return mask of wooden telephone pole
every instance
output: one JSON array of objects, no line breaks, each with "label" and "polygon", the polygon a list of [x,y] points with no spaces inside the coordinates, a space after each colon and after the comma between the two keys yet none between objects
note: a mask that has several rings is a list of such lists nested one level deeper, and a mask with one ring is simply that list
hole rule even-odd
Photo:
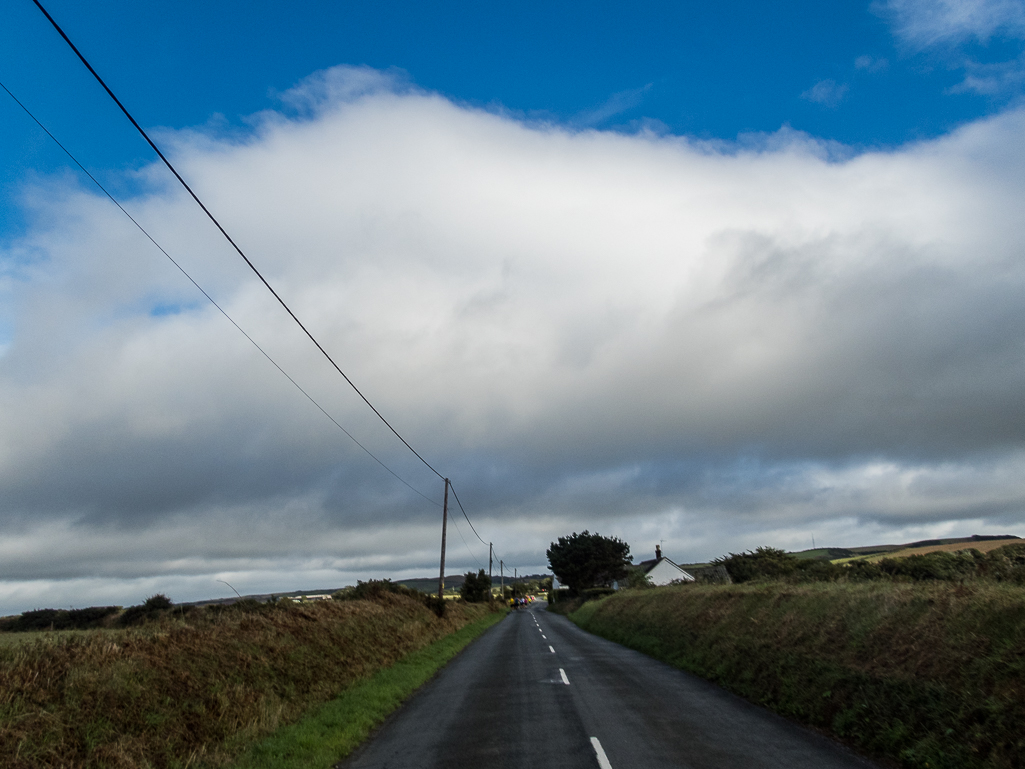
[{"label": "wooden telephone pole", "polygon": [[439,600],[439,611],[442,611],[444,596],[445,558],[446,550],[447,520],[447,510],[449,486],[449,478],[444,479],[445,485],[443,511],[443,521],[441,547],[441,557],[438,596]]}]

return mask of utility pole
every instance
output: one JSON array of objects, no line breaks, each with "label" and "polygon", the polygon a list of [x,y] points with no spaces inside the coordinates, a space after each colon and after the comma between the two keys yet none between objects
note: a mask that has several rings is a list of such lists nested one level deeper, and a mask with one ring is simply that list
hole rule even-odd
[{"label": "utility pole", "polygon": [[443,606],[444,580],[447,526],[447,509],[449,485],[449,478],[444,479],[445,485],[443,511],[443,520],[441,550],[441,558],[439,582],[438,594],[439,600],[439,612]]},{"label": "utility pole", "polygon": [[501,586],[501,597],[503,601],[505,600],[504,593],[504,563],[500,558],[500,564]]},{"label": "utility pole", "polygon": [[489,543],[489,568],[488,572],[489,582],[489,597],[491,594],[492,575],[493,561],[493,543]]}]

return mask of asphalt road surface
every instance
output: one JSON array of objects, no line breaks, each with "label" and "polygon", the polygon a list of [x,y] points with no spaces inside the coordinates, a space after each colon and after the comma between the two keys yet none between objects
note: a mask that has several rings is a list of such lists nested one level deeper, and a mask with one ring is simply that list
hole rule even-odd
[{"label": "asphalt road surface", "polygon": [[831,741],[730,694],[715,685],[626,648],[584,632],[562,617],[534,607],[515,611],[463,651],[437,677],[416,693],[364,746],[338,766],[347,769],[482,769],[512,767],[527,769],[655,769],[659,767],[683,767],[687,769],[868,769],[875,766]]}]

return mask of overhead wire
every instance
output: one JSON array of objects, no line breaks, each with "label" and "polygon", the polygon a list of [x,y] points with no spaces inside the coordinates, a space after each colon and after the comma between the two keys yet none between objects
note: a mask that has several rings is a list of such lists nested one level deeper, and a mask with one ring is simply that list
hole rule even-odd
[{"label": "overhead wire", "polygon": [[472,531],[483,544],[491,546],[489,542],[485,541],[479,534],[473,526],[456,492],[453,484],[449,480],[449,486],[457,503]]},{"label": "overhead wire", "polygon": [[455,519],[453,519],[452,524],[463,543],[465,548],[477,564],[483,569],[483,565],[473,552],[469,547],[458,526],[456,523]]},{"label": "overhead wire", "polygon": [[[235,241],[181,175],[148,134],[137,121],[125,106],[90,63],[54,18],[41,3],[40,0],[32,0],[35,4],[79,59],[118,107],[121,111],[177,180],[216,227],[249,268],[263,284],[292,319],[300,328],[330,364],[353,390],[374,413],[380,420],[400,441],[415,456],[431,471],[440,478],[444,480],[445,476],[440,472],[417,451],[398,431],[373,404],[369,399],[350,378],[321,344],[307,327],[302,322],[289,306]],[[464,517],[475,535],[482,543],[490,545],[490,543],[485,542],[474,527],[453,488],[453,493]],[[391,473],[409,487],[407,482],[402,479],[382,462],[375,457],[373,458],[380,463]],[[439,504],[415,489],[416,493],[435,504]],[[301,388],[299,388],[317,407],[323,409]],[[374,456],[357,441],[355,442],[372,456]],[[325,410],[324,414],[334,421],[336,421]],[[267,356],[276,367],[278,365],[268,356]],[[113,201],[113,199],[105,189],[103,190]],[[349,437],[356,441],[350,434]],[[186,274],[187,277],[192,280],[190,276]],[[344,430],[341,425],[337,425],[342,429]],[[258,349],[262,349],[257,345]],[[149,237],[148,233],[145,234]]]},{"label": "overhead wire", "polygon": [[159,148],[75,45],[56,21],[38,0],[32,0],[35,4],[124,114],[175,177],[253,272],[333,367],[344,379],[357,394],[388,428],[422,463],[440,478],[444,479],[443,475],[426,460],[390,423],[345,373],[321,344],[307,328],[234,240],[179,173]]},{"label": "overhead wire", "polygon": [[230,315],[150,234],[95,177],[74,155],[1,81],[0,86],[11,98],[38,126],[136,227],[193,285],[243,336],[325,416],[360,448],[390,474],[414,492],[432,504],[440,507],[441,503],[425,495],[400,476],[359,441],[327,411],[244,330]]}]

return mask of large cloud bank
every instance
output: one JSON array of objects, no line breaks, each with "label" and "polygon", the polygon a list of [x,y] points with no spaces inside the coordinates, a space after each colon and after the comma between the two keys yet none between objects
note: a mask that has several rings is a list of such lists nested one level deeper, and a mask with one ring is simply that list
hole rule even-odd
[{"label": "large cloud bank", "polygon": [[[699,559],[762,543],[801,547],[811,536],[840,543],[987,529],[1025,533],[1025,235],[1019,223],[1025,200],[1025,112],[1012,110],[933,141],[857,155],[788,130],[722,145],[646,133],[576,132],[461,106],[368,69],[336,68],[310,77],[239,136],[197,129],[163,135],[180,169],[288,302],[394,425],[452,480],[480,531],[512,566],[540,569],[550,539],[584,527],[626,537],[643,556],[661,538],[677,560]],[[217,578],[251,590],[340,585],[355,575],[429,573],[436,558],[439,510],[395,480],[319,413],[105,200],[70,176],[36,181],[24,194],[34,224],[2,252],[0,328],[8,329],[0,365],[1,608],[12,611],[46,603],[131,602],[159,588],[183,599],[218,594]],[[125,180],[138,191],[124,204],[258,342],[349,431],[413,486],[437,501],[442,485],[395,441],[324,362],[162,171],[154,165]],[[474,566],[488,555],[464,523],[449,542],[453,569]]]}]

